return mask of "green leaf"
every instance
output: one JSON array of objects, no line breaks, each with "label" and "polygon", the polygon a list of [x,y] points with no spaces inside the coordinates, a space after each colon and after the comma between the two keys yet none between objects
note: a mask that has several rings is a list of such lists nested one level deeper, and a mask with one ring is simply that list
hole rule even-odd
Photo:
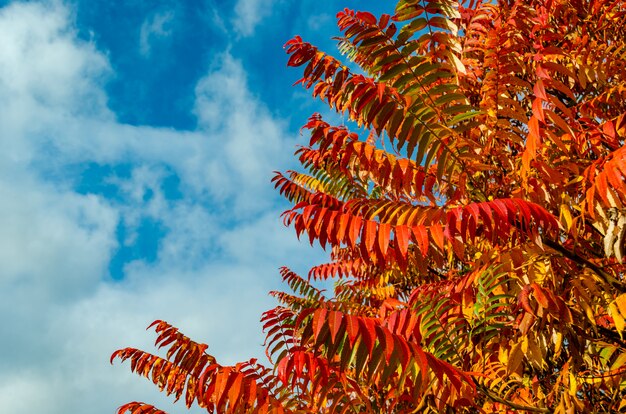
[{"label": "green leaf", "polygon": [[479,115],[485,114],[484,113],[484,111],[473,111],[457,115],[451,119],[447,124],[451,126],[464,121],[469,120]]},{"label": "green leaf", "polygon": [[[435,101],[435,105],[440,106],[448,103],[454,101],[462,101],[466,102],[467,98],[464,94],[460,93],[447,93],[438,97]],[[431,89],[431,93],[436,93],[440,92],[436,89],[441,86],[450,87],[449,83],[448,84],[441,85],[434,87],[436,88]],[[457,89],[456,85],[452,85],[452,88]],[[468,105],[457,105],[460,106],[470,106]],[[470,107],[466,109],[471,109],[471,105]]]},{"label": "green leaf", "polygon": [[380,76],[378,80],[381,81],[386,81],[395,77],[399,74],[407,70],[408,66],[404,63],[398,63],[398,64],[390,68],[386,69],[386,71]]}]

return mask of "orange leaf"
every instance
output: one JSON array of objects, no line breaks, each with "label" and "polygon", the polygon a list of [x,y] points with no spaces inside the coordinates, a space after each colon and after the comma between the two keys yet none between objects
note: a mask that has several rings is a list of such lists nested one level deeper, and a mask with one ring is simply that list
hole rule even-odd
[{"label": "orange leaf", "polygon": [[548,298],[541,287],[535,283],[532,283],[531,286],[534,291],[536,300],[542,308],[547,309],[549,306],[549,302]]},{"label": "orange leaf", "polygon": [[539,79],[535,84],[533,88],[533,92],[536,97],[546,101],[548,100],[548,97],[546,93],[545,88],[541,79]]},{"label": "orange leaf", "polygon": [[363,228],[362,237],[361,243],[364,243],[365,247],[368,252],[371,252],[377,235],[377,223],[371,220],[367,220]]},{"label": "orange leaf", "polygon": [[330,330],[332,343],[334,343],[337,335],[340,329],[343,322],[343,313],[336,311],[331,311],[328,316],[328,322]]},{"label": "orange leaf", "polygon": [[409,233],[409,229],[406,225],[402,225],[394,227],[395,242],[399,252],[402,256],[402,258],[405,258],[408,250]]},{"label": "orange leaf", "polygon": [[346,325],[346,331],[351,345],[354,345],[355,340],[358,336],[359,332],[358,318],[352,315],[346,315],[345,317],[347,322]]},{"label": "orange leaf", "polygon": [[442,226],[438,224],[430,226],[431,233],[433,240],[439,249],[443,251],[444,249],[444,235]]},{"label": "orange leaf", "polygon": [[541,99],[537,98],[537,99],[533,100],[532,107],[533,116],[539,120],[540,121],[545,123],[545,116],[544,111],[543,104]]},{"label": "orange leaf", "polygon": [[313,320],[313,331],[314,339],[316,342],[318,338],[326,321],[328,311],[323,307],[314,313]]},{"label": "orange leaf", "polygon": [[346,236],[346,230],[350,219],[350,215],[344,213],[340,215],[339,220],[339,224],[337,228],[336,235],[336,239],[340,242],[345,242]]},{"label": "orange leaf", "polygon": [[419,248],[422,255],[425,256],[428,250],[428,235],[425,226],[420,225],[411,227],[411,229],[415,238],[416,243]]},{"label": "orange leaf", "polygon": [[362,340],[366,346],[370,355],[373,349],[376,337],[375,325],[373,321],[369,319],[359,319],[359,323],[361,335]]},{"label": "orange leaf", "polygon": [[380,223],[378,231],[378,246],[382,255],[386,255],[390,240],[391,225],[387,223]]},{"label": "orange leaf", "polygon": [[362,219],[357,216],[351,216],[349,225],[348,230],[348,238],[350,246],[353,247],[355,246],[359,235],[361,231]]}]

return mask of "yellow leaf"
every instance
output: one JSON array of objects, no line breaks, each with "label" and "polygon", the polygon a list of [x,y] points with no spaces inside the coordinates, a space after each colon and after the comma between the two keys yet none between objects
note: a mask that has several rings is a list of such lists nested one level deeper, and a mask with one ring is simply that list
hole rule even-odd
[{"label": "yellow leaf", "polygon": [[610,370],[615,370],[620,368],[626,365],[626,353],[623,353],[619,355],[611,366]]},{"label": "yellow leaf", "polygon": [[521,348],[523,353],[526,354],[528,353],[529,343],[528,335],[524,335],[521,342]]},{"label": "yellow leaf", "polygon": [[512,348],[509,354],[507,365],[507,371],[509,374],[518,370],[524,357],[524,353],[522,349],[522,342],[517,342]]},{"label": "yellow leaf", "polygon": [[569,231],[572,226],[573,219],[571,215],[571,213],[568,206],[564,204],[561,204],[560,209],[560,221],[565,224],[565,228]]},{"label": "yellow leaf", "polygon": [[532,365],[538,368],[542,368],[547,365],[544,356],[544,352],[542,352],[542,347],[539,342],[539,338],[532,336],[528,340],[528,347],[529,351],[527,354]]},{"label": "yellow leaf", "polygon": [[626,325],[626,323],[623,316],[621,315],[619,310],[615,302],[614,302],[609,305],[609,313],[613,319],[614,321],[615,327],[617,328],[618,332],[621,336],[624,329]]},{"label": "yellow leaf", "polygon": [[559,356],[562,346],[563,340],[563,336],[562,332],[555,331],[552,336],[554,345],[555,345],[555,356]]},{"label": "yellow leaf", "polygon": [[465,66],[459,58],[452,52],[451,53],[450,51],[449,56],[451,59],[453,65],[458,73],[465,74],[467,73],[467,70]]},{"label": "yellow leaf", "polygon": [[573,372],[572,374],[570,371],[569,376],[570,395],[575,396],[577,391],[577,386],[576,377]]},{"label": "yellow leaf", "polygon": [[615,303],[621,314],[625,317],[626,317],[626,294],[622,294],[615,299]]},{"label": "yellow leaf", "polygon": [[590,322],[595,326],[596,326],[596,322],[595,317],[593,311],[585,299],[584,300],[582,296],[578,298],[579,302]]},{"label": "yellow leaf", "polygon": [[508,357],[509,355],[504,347],[500,347],[498,351],[498,359],[501,364],[506,365],[509,359]]}]

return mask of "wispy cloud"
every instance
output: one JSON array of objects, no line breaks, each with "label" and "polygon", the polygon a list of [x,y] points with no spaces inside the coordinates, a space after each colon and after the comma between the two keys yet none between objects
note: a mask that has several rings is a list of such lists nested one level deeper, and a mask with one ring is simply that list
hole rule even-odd
[{"label": "wispy cloud", "polygon": [[327,13],[322,13],[320,14],[315,14],[308,17],[306,21],[307,23],[307,29],[311,31],[318,31],[333,21],[332,16]]},{"label": "wispy cloud", "polygon": [[272,8],[277,2],[277,0],[238,0],[235,6],[235,16],[233,22],[234,27],[237,33],[241,36],[246,37],[253,34],[257,25],[272,12]]},{"label": "wispy cloud", "polygon": [[146,18],[142,25],[140,30],[139,47],[140,53],[144,56],[150,56],[153,42],[167,38],[172,35],[172,29],[171,24],[174,18],[174,11],[167,11],[165,12],[158,12]]}]

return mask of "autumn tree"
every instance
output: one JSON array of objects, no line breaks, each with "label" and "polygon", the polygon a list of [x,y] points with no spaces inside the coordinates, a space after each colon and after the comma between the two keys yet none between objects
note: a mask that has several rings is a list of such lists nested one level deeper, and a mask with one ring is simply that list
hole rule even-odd
[{"label": "autumn tree", "polygon": [[[290,66],[303,67],[302,87],[351,121],[352,132],[343,126],[332,126],[316,113],[304,125],[311,139],[295,151],[303,170],[275,174],[274,185],[294,205],[283,216],[297,235],[330,250],[330,262],[313,267],[306,276],[281,268],[281,275],[292,291],[271,293],[282,303],[262,316],[270,368],[253,360],[232,366],[219,365],[204,344],[194,342],[166,322],[156,320],[157,346],[167,348],[166,359],[130,347],[115,352],[112,357],[130,361],[132,370],[148,378],[166,392],[214,413],[249,413],[578,412],[617,412],[626,410],[626,283],[625,278],[626,182],[626,2],[605,0],[456,1],[400,0],[393,16],[343,10],[337,16],[341,36],[337,45],[347,64],[297,37],[286,43]],[[136,402],[121,406],[119,413],[161,413],[155,407]],[[314,282],[334,279],[334,295],[326,298]]]}]

